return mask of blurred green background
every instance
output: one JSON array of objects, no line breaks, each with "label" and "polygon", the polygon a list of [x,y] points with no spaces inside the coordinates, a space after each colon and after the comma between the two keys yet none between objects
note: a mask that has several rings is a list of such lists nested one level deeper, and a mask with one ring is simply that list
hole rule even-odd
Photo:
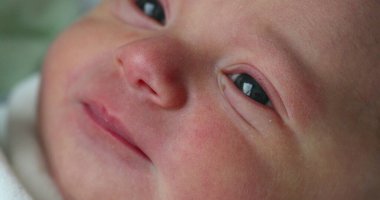
[{"label": "blurred green background", "polygon": [[0,0],[0,100],[5,98],[10,89],[21,80],[25,78],[32,73],[39,70],[43,61],[44,55],[52,40],[67,26],[80,16],[84,12],[99,0]]}]

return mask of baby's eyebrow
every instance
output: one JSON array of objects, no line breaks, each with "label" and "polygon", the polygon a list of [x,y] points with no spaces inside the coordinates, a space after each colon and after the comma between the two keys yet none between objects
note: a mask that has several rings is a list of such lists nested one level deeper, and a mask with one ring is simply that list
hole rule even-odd
[{"label": "baby's eyebrow", "polygon": [[[261,32],[248,31],[235,40],[235,42],[239,48],[244,49],[246,55],[249,62],[257,68],[263,73],[276,89],[285,105],[286,113],[290,116],[297,115],[298,121],[306,120],[305,116],[316,111],[310,109],[320,108],[319,104],[321,96],[318,89],[317,73],[308,63],[305,59],[304,52],[300,51],[294,47],[293,41],[280,31],[276,31],[273,29],[268,28]],[[305,105],[303,109],[299,109],[301,105]]]},{"label": "baby's eyebrow", "polygon": [[279,32],[276,32],[266,28],[265,32],[259,32],[249,33],[249,32],[241,37],[235,39],[234,44],[247,51],[252,58],[251,61],[264,71],[268,70],[273,71],[283,71],[281,70],[290,71],[301,71],[308,70],[303,63],[304,63],[303,59],[302,54],[292,47],[291,41],[284,35]]}]

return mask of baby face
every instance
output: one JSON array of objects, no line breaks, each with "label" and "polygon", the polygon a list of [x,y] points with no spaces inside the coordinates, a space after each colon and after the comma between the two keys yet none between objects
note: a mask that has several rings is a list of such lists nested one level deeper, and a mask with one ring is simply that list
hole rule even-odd
[{"label": "baby face", "polygon": [[44,70],[40,106],[40,124],[41,136],[51,173],[66,199],[137,199],[178,200],[197,199],[240,200],[263,199],[371,199],[379,194],[379,144],[380,94],[377,89],[379,73],[379,3],[374,0],[303,1],[199,0],[106,0],[63,33],[52,46],[47,56]]}]

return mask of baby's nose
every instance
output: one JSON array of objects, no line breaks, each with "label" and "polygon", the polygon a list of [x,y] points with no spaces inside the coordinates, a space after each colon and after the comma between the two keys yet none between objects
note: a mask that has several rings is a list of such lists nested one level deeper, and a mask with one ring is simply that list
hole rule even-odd
[{"label": "baby's nose", "polygon": [[123,70],[128,83],[136,94],[164,108],[174,109],[183,106],[185,103],[187,98],[187,94],[183,76],[184,68],[186,64],[185,51],[182,45],[177,41],[175,39],[163,37],[155,37],[157,38],[152,38],[140,40],[121,46],[118,50],[116,55],[117,63]]}]

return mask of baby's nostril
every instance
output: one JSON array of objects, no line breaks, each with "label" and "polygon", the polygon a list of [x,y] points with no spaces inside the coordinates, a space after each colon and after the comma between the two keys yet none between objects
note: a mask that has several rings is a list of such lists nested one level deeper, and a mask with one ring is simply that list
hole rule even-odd
[{"label": "baby's nostril", "polygon": [[144,81],[140,79],[137,81],[137,86],[140,88],[146,89],[151,93],[155,95],[157,95],[157,92],[152,88]]},{"label": "baby's nostril", "polygon": [[117,64],[119,64],[119,66],[123,66],[123,62],[124,63],[122,59],[121,58],[117,58]]}]

